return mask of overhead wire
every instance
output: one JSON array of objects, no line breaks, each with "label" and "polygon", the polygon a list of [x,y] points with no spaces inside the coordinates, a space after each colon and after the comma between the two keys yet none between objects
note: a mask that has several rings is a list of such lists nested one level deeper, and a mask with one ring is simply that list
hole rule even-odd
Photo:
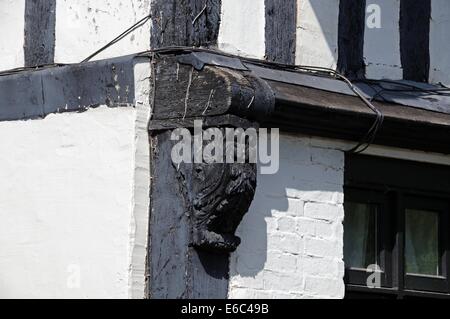
[{"label": "overhead wire", "polygon": [[360,90],[346,77],[340,73],[333,69],[329,68],[313,66],[299,66],[297,68],[312,71],[317,71],[330,73],[332,76],[345,82],[349,87],[363,102],[376,116],[374,122],[368,131],[357,145],[351,149],[346,152],[359,154],[365,151],[372,145],[375,140],[378,133],[384,122],[384,115],[372,102],[368,100]]},{"label": "overhead wire", "polygon": [[55,67],[64,66],[69,65],[67,64],[60,64],[54,63],[52,64],[46,64],[35,66],[26,67],[22,67],[1,71],[0,72],[0,77],[3,76],[7,76],[17,74],[28,71],[33,71],[42,70]]},{"label": "overhead wire", "polygon": [[118,36],[101,48],[84,59],[81,63],[85,63],[89,61],[96,56],[115,44],[119,42],[127,36],[136,30],[143,26],[151,19],[151,15],[148,15],[138,21]]}]

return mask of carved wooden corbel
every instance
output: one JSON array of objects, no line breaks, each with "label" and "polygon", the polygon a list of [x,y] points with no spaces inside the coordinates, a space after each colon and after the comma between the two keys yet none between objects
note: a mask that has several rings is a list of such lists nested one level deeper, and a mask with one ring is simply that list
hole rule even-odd
[{"label": "carved wooden corbel", "polygon": [[255,195],[257,174],[256,164],[215,164],[211,165],[203,164],[194,165],[193,172],[194,199],[191,220],[193,238],[192,243],[196,248],[215,251],[234,252],[241,242],[240,238],[236,237],[235,233],[244,216],[248,211]]},{"label": "carved wooden corbel", "polygon": [[218,253],[227,253],[235,251],[241,242],[235,233],[244,216],[248,211],[255,195],[257,183],[257,166],[253,163],[239,163],[229,164],[224,162],[209,164],[205,163],[195,164],[183,164],[176,168],[188,208],[188,213],[191,230],[190,237],[190,245],[195,248]]},{"label": "carved wooden corbel", "polygon": [[[171,140],[172,132],[179,128],[194,130],[194,121],[201,120],[205,129],[209,127],[219,128],[223,133],[228,128],[257,128],[261,119],[269,115],[273,109],[275,98],[269,86],[263,81],[242,70],[205,65],[200,68],[183,62],[176,55],[159,57],[155,62],[153,96],[153,114],[149,127],[151,135],[152,179],[150,229],[150,252],[149,256],[150,274],[150,298],[165,297],[179,298],[192,297],[226,297],[229,254],[237,249],[241,241],[235,234],[244,216],[248,211],[254,198],[257,184],[257,165],[253,163],[190,163],[174,164],[171,159],[171,152],[176,142]],[[191,281],[192,277],[204,279],[209,287],[216,286],[215,295],[204,296],[204,284],[196,290],[197,281]]]}]

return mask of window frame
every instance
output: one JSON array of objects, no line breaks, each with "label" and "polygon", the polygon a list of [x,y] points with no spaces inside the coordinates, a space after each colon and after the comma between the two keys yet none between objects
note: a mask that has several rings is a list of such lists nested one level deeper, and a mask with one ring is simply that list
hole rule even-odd
[{"label": "window frame", "polygon": [[[346,157],[345,184],[345,202],[367,203],[382,202],[381,217],[377,226],[381,234],[377,237],[383,240],[379,247],[379,260],[382,270],[382,288],[367,288],[366,281],[370,274],[346,268],[345,282],[347,289],[346,297],[365,298],[375,297],[392,299],[421,298],[443,298],[450,299],[450,227],[450,187],[447,193],[440,188],[448,182],[444,179],[450,176],[450,167],[399,160],[395,160],[372,156],[352,155]],[[406,274],[405,259],[405,234],[406,209],[415,209],[439,212],[439,241],[441,258],[442,278]],[[411,176],[401,179],[408,171],[422,180],[413,181]],[[429,176],[430,172],[435,173],[442,170],[442,176]],[[370,166],[370,169],[362,173],[362,168]],[[437,186],[432,182],[437,181]]]},{"label": "window frame", "polygon": [[445,200],[435,199],[431,199],[423,197],[413,197],[406,194],[401,194],[402,205],[399,218],[401,223],[399,228],[404,232],[402,248],[404,256],[406,236],[406,213],[407,209],[415,209],[435,212],[439,214],[439,223],[438,236],[440,260],[440,266],[442,273],[439,277],[432,277],[408,274],[404,268],[404,275],[403,273],[405,290],[418,290],[441,293],[450,293],[450,264],[448,260],[448,252],[449,248],[448,231],[446,235],[445,228],[450,229],[445,225],[449,226],[449,205]]},{"label": "window frame", "polygon": [[[385,244],[388,239],[388,233],[382,225],[386,222],[386,215],[388,203],[381,193],[374,191],[368,191],[353,189],[351,192],[346,194],[346,201],[365,204],[377,205],[377,216],[376,223],[377,229],[375,230],[381,232],[376,235],[377,253],[376,260],[377,264],[382,269],[381,276],[381,280],[382,286],[388,287],[392,287],[392,279],[390,275],[392,272],[392,254],[386,249]],[[362,285],[366,285],[368,276],[367,271],[363,270],[346,267],[345,280],[351,284]]]}]

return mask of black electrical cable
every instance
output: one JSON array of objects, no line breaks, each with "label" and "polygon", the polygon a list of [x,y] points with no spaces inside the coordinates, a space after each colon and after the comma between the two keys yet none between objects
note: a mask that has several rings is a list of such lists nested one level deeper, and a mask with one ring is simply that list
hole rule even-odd
[{"label": "black electrical cable", "polygon": [[376,117],[375,121],[359,143],[353,148],[346,152],[360,154],[367,150],[373,143],[378,133],[384,122],[384,114],[369,101],[351,81],[346,77],[333,69],[329,68],[320,67],[312,66],[298,66],[299,70],[300,69],[308,70],[313,72],[316,71],[329,73],[333,76],[345,82],[358,97],[375,113]]},{"label": "black electrical cable", "polygon": [[33,71],[42,70],[55,67],[64,66],[69,65],[67,64],[58,64],[54,63],[56,64],[48,64],[35,66],[29,67],[21,67],[7,70],[3,71],[0,71],[0,76],[7,76],[17,74],[28,71]]},{"label": "black electrical cable", "polygon": [[144,25],[151,19],[151,15],[147,15],[122,33],[114,39],[104,46],[89,56],[80,63],[85,63],[89,61],[96,56],[102,52],[120,41],[131,33],[133,32]]}]

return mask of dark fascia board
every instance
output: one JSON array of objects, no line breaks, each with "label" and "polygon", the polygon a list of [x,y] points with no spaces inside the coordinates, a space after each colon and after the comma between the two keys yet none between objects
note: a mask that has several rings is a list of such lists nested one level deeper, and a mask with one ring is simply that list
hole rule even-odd
[{"label": "dark fascia board", "polygon": [[135,87],[133,65],[135,56],[126,56],[118,58],[73,65],[46,67],[40,69],[12,72],[7,75],[0,75],[0,121],[8,121],[44,118],[49,114],[71,112],[79,112],[102,105],[113,107],[134,106]]},{"label": "dark fascia board", "polygon": [[[273,115],[264,122],[261,126],[276,127],[288,132],[340,139],[358,142],[371,126],[376,118],[375,114],[358,98],[341,94],[328,92],[316,89],[270,81],[269,83],[276,96],[276,106]],[[374,142],[375,144],[447,154],[450,154],[450,115],[409,107],[394,104],[375,102],[374,104],[385,116],[384,124],[379,131]]]}]

